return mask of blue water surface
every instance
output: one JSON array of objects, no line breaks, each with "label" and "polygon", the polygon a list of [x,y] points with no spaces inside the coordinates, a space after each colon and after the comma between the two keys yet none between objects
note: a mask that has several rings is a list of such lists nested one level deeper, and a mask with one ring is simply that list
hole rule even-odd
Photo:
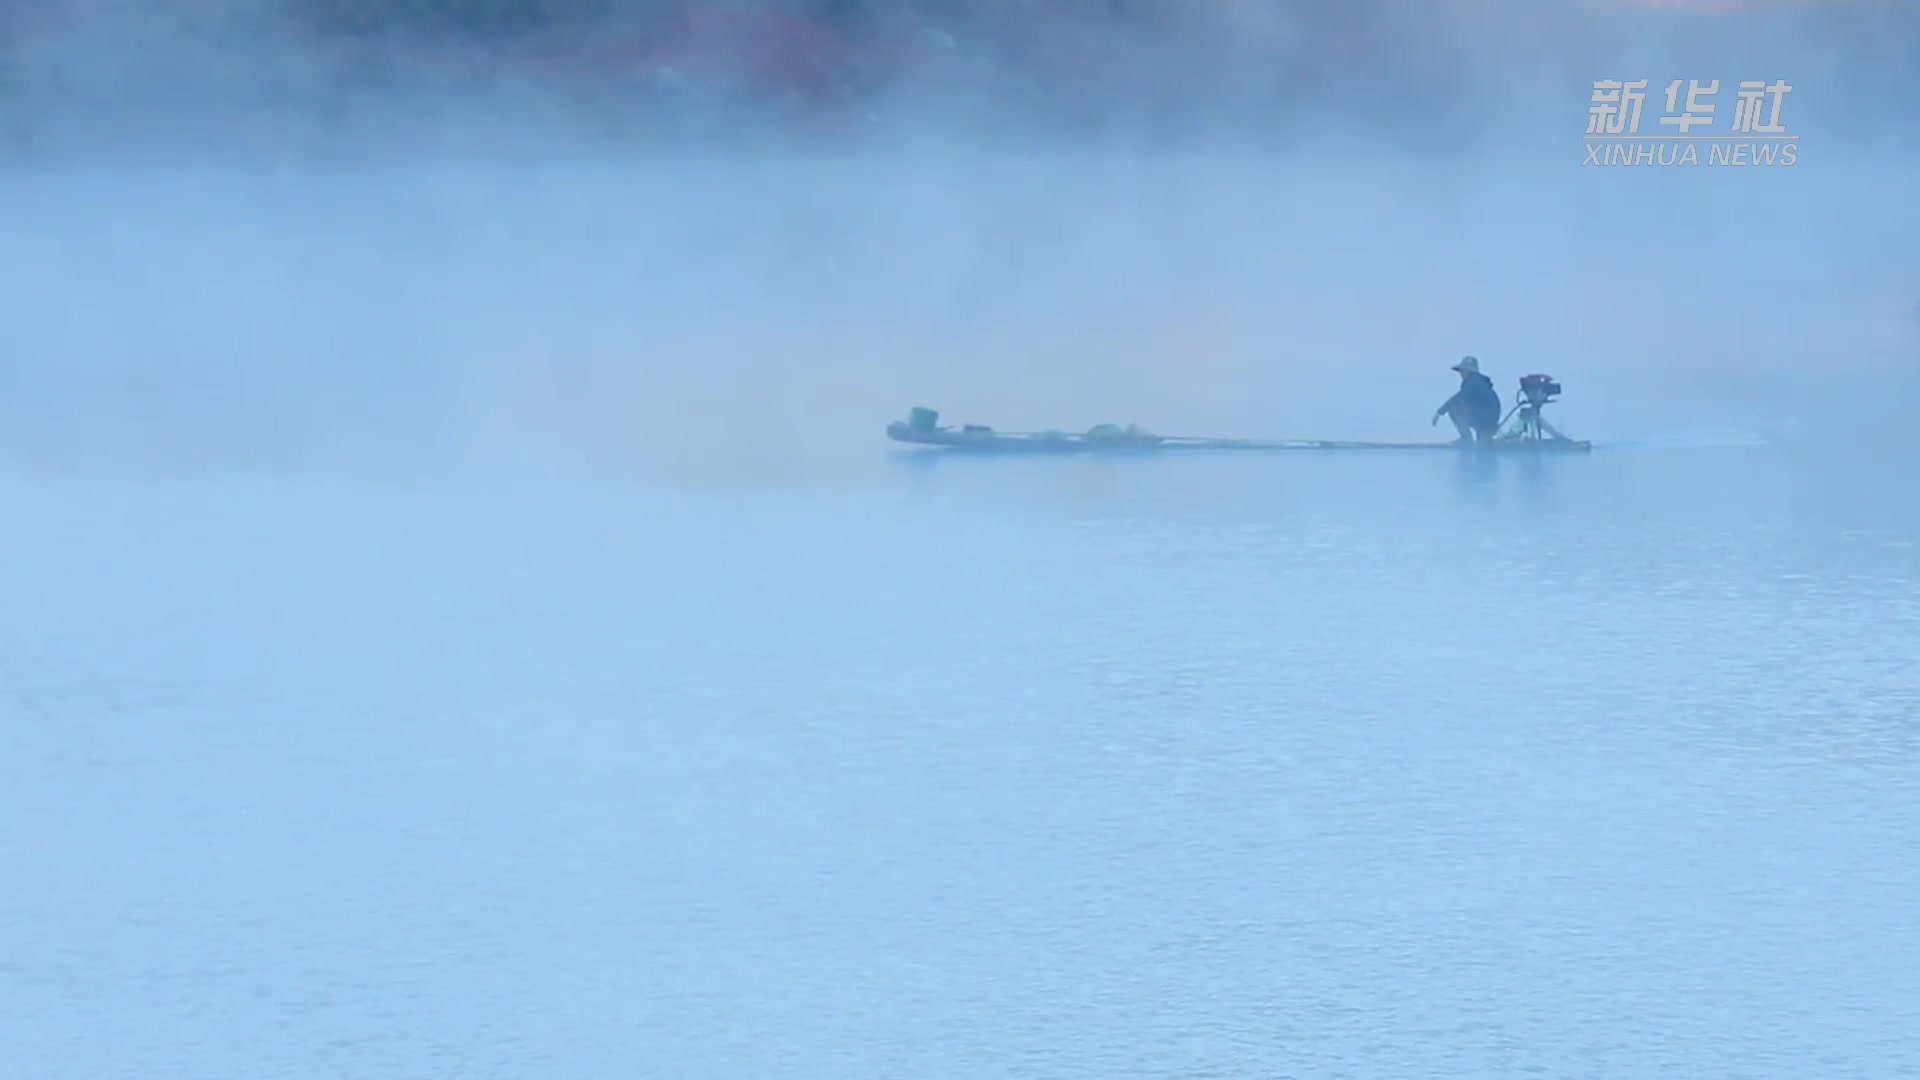
[{"label": "blue water surface", "polygon": [[886,454],[830,474],[755,483],[624,479],[441,481],[204,473],[132,480],[16,469],[4,477],[0,638],[0,1073],[43,1080],[206,1078],[1342,1077],[1479,1076],[1887,1077],[1920,1073],[1920,511],[1864,472],[1760,448],[1648,446],[1546,462],[1387,454],[1101,460],[951,460]]}]

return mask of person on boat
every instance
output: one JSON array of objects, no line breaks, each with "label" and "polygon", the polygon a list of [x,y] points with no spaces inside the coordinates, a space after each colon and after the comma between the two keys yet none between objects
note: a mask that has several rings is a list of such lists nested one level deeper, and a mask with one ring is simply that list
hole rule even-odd
[{"label": "person on boat", "polygon": [[1500,398],[1491,380],[1480,372],[1477,358],[1467,356],[1451,367],[1461,378],[1460,389],[1437,409],[1431,422],[1436,425],[1443,415],[1453,420],[1461,443],[1492,440],[1499,426],[1501,415]]}]

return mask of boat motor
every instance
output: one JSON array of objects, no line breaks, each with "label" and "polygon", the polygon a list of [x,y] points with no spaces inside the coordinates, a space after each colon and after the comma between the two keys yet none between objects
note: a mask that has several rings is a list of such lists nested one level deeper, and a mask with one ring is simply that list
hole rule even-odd
[{"label": "boat motor", "polygon": [[1542,374],[1530,374],[1520,378],[1520,394],[1527,404],[1536,409],[1550,402],[1562,392],[1562,386],[1550,376]]},{"label": "boat motor", "polygon": [[[1501,425],[1503,438],[1527,440],[1564,439],[1563,435],[1541,417],[1541,412],[1545,405],[1554,401],[1562,392],[1562,387],[1552,376],[1543,374],[1531,374],[1521,377],[1519,396],[1513,408]],[[1509,431],[1507,421],[1514,419],[1517,413],[1518,423]]]}]

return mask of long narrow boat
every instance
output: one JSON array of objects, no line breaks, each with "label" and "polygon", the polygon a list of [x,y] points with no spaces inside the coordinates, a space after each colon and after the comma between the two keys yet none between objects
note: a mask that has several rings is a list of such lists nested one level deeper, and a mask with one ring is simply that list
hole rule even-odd
[{"label": "long narrow boat", "polygon": [[1408,443],[1320,440],[1277,440],[1156,435],[1134,426],[1100,425],[1080,434],[1061,431],[1005,432],[981,425],[940,426],[937,411],[915,407],[906,420],[890,422],[885,432],[892,441],[959,452],[1060,454],[1083,453],[1128,454],[1207,450],[1219,451],[1354,450],[1393,451],[1407,450],[1541,454],[1591,452],[1591,443],[1545,432],[1537,423],[1503,428],[1500,436],[1486,442],[1416,442]]}]

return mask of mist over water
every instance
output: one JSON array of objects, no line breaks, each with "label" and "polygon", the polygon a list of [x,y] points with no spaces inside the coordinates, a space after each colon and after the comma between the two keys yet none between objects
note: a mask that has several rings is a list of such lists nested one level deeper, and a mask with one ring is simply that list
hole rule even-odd
[{"label": "mist over water", "polygon": [[[1908,406],[1920,342],[1920,277],[1908,183],[1914,149],[1902,8],[1760,7],[1738,13],[1647,11],[1625,5],[1496,5],[1449,17],[1409,4],[1334,17],[1277,4],[1109,12],[1061,4],[1013,14],[899,12],[843,33],[880,74],[823,95],[732,39],[772,26],[798,42],[794,10],[775,5],[686,25],[639,7],[514,33],[489,23],[346,33],[319,8],[229,5],[186,16],[57,5],[14,12],[5,276],[16,303],[6,325],[16,439],[37,428],[64,453],[120,443],[144,458],[178,439],[237,440],[235,455],[378,437],[438,447],[523,439],[653,455],[741,446],[741,430],[869,442],[876,423],[918,401],[1010,426],[1136,421],[1158,428],[1284,435],[1410,437],[1462,352],[1483,357],[1505,395],[1526,370],[1549,370],[1569,385],[1566,421],[1599,440],[1721,429],[1803,435],[1822,413]],[[1798,78],[1785,113],[1803,159],[1794,168],[1582,168],[1580,138],[1592,79],[1649,77],[1648,131],[1667,78],[1721,78],[1723,128],[1737,79]],[[666,43],[611,73],[588,64],[592,42],[643,40],[648,26]],[[924,38],[979,52],[971,69],[896,44]],[[679,91],[629,82],[687,70]]]},{"label": "mist over water", "polygon": [[[1914,746],[1920,707],[1920,513],[1900,475],[1920,394],[1920,211],[1914,207],[1916,9],[1898,4],[904,4],[808,15],[796,4],[480,5],[461,10],[224,3],[179,13],[62,1],[0,7],[0,588],[0,866],[0,1042],[37,1077],[169,1076],[1602,1075],[1884,1076],[1915,1071]],[[1136,422],[1163,433],[1421,441],[1469,352],[1510,402],[1519,375],[1544,370],[1567,387],[1550,415],[1594,455],[1522,462],[1437,455],[987,462],[895,453],[881,429],[913,405],[1012,430]],[[1739,79],[1788,80],[1792,168],[1581,167],[1592,81],[1648,78],[1647,132],[1669,79],[1722,79],[1721,126]]]},{"label": "mist over water", "polygon": [[1087,154],[1024,161],[955,155],[492,168],[383,166],[377,173],[44,175],[13,179],[10,435],[65,454],[124,443],[131,454],[189,452],[197,439],[267,441],[232,453],[320,452],[337,437],[396,439],[396,451],[524,439],[554,452],[625,445],[648,454],[733,452],[751,442],[871,443],[877,425],[919,402],[1012,428],[1136,420],[1163,430],[1320,437],[1414,437],[1462,352],[1482,356],[1507,396],[1519,374],[1546,369],[1569,385],[1565,421],[1601,441],[1730,429],[1786,436],[1848,418],[1826,434],[1852,439],[1914,402],[1913,226],[1901,219],[1898,168],[1664,175],[1568,167],[1552,182],[1538,163],[1329,161],[1297,163],[1236,156],[1179,159]]}]

